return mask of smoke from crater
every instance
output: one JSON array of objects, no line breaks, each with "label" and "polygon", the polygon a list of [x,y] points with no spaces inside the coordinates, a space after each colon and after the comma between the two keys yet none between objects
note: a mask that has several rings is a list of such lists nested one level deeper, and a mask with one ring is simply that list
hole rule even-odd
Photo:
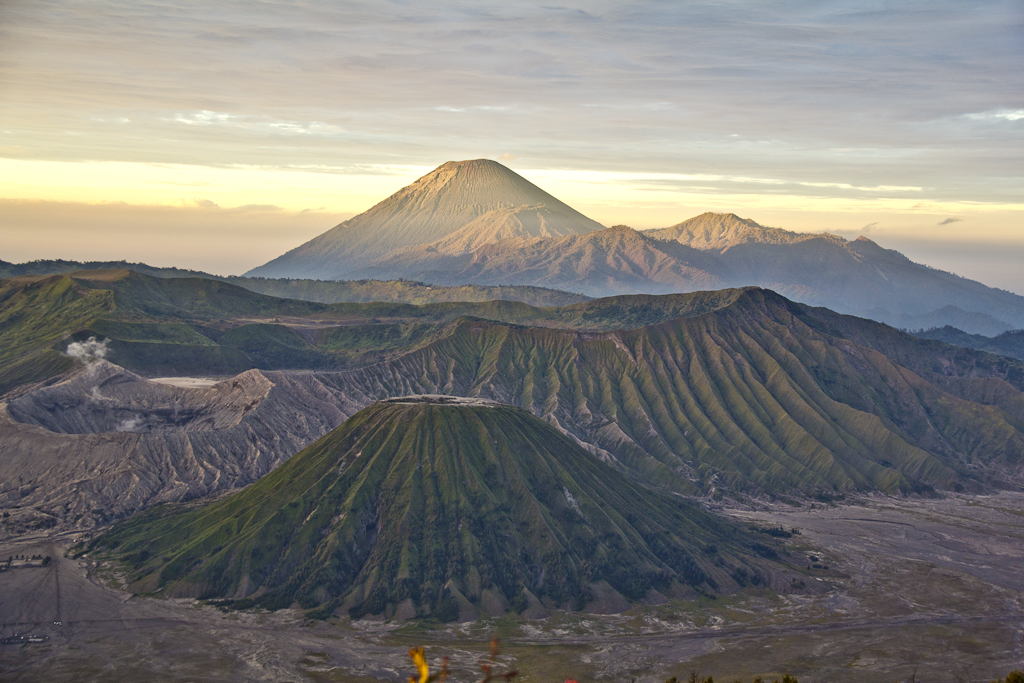
[{"label": "smoke from crater", "polygon": [[95,337],[91,337],[87,340],[82,342],[73,342],[66,347],[65,354],[70,357],[81,360],[87,364],[91,364],[97,360],[104,359],[108,352],[107,344],[108,340],[98,341]]}]

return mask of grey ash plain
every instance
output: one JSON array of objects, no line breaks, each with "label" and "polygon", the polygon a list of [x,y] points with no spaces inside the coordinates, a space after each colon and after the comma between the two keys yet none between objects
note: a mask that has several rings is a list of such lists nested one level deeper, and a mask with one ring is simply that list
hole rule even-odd
[{"label": "grey ash plain", "polygon": [[560,614],[535,622],[509,618],[448,625],[346,620],[308,622],[298,611],[226,612],[199,602],[124,593],[116,568],[89,559],[64,556],[79,534],[43,533],[0,542],[0,556],[45,554],[54,558],[48,567],[22,567],[0,572],[1,634],[31,633],[49,636],[48,642],[0,647],[0,670],[4,681],[372,681],[402,681],[411,673],[408,647],[423,644],[432,663],[449,654],[456,680],[472,680],[491,637],[501,638],[504,664],[520,669],[520,680],[631,680],[652,683],[696,671],[723,681],[789,672],[804,682],[898,680],[939,681],[992,680],[1024,664],[1024,493],[1006,492],[984,496],[949,495],[939,498],[861,497],[835,504],[795,505],[770,504],[722,511],[751,525],[799,530],[786,544],[816,560],[807,577],[831,588],[822,595],[782,595],[749,589],[732,596],[633,609],[617,615]]}]

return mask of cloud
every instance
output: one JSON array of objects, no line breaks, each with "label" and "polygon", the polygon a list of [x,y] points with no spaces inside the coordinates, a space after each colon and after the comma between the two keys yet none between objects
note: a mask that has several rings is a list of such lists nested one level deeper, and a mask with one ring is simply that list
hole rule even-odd
[{"label": "cloud", "polygon": [[946,225],[962,221],[963,219],[959,217],[950,217],[938,223],[939,226]]},{"label": "cloud", "polygon": [[171,120],[188,125],[200,125],[205,126],[223,124],[231,122],[235,117],[230,114],[205,110],[184,114],[178,114]]},{"label": "cloud", "polygon": [[154,163],[316,165],[342,158],[355,165],[385,161],[433,167],[446,160],[485,156],[488,149],[510,147],[545,168],[701,173],[753,177],[775,174],[842,192],[957,188],[961,199],[982,200],[996,192],[1019,194],[1019,187],[989,183],[988,178],[1011,178],[1024,163],[1020,126],[987,125],[985,121],[1018,122],[1024,114],[1011,94],[1024,91],[1018,53],[991,46],[1017,44],[1020,17],[1013,3],[836,4],[632,3],[609,1],[553,7],[486,1],[455,5],[414,0],[400,3],[209,3],[184,11],[170,3],[86,6],[65,0],[48,3],[12,3],[4,9],[5,43],[0,75],[8,101],[0,153],[32,158],[134,160]]},{"label": "cloud", "polygon": [[975,120],[997,120],[1016,121],[1024,119],[1024,109],[1018,109],[1016,110],[1002,110],[967,114],[964,118]]},{"label": "cloud", "polygon": [[861,228],[860,232],[865,233],[869,233],[873,231],[875,227],[880,224],[877,222],[873,222],[866,225]]},{"label": "cloud", "polygon": [[270,204],[248,204],[236,207],[231,210],[238,212],[276,212],[283,211],[282,207]]},{"label": "cloud", "polygon": [[199,208],[212,209],[216,209],[220,208],[218,204],[206,199],[197,198],[192,200],[194,205]]},{"label": "cloud", "polygon": [[498,161],[513,161],[517,159],[517,155],[506,153],[498,157]]},{"label": "cloud", "polygon": [[795,184],[807,187],[822,188],[833,188],[851,190],[855,190],[861,192],[879,192],[883,193],[904,192],[919,192],[923,189],[921,187],[885,185],[883,186],[854,186],[847,183],[819,182],[799,182]]}]

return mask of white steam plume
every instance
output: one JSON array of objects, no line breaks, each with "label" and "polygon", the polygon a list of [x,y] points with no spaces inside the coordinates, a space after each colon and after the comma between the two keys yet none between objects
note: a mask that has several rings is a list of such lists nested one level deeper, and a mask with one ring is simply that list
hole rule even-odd
[{"label": "white steam plume", "polygon": [[87,364],[91,364],[96,361],[105,358],[108,352],[107,345],[108,340],[98,341],[95,337],[91,337],[87,340],[82,342],[72,342],[66,349],[65,354],[70,357],[81,360]]}]

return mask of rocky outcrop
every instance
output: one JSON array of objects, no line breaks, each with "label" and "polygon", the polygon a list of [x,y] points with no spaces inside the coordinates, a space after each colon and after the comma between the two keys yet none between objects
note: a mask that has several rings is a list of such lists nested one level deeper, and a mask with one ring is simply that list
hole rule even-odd
[{"label": "rocky outcrop", "polygon": [[259,371],[251,370],[208,388],[184,388],[151,382],[110,362],[98,360],[69,380],[31,393],[9,402],[7,412],[17,422],[36,425],[52,432],[67,434],[90,434],[122,432],[153,434],[174,430],[188,432],[205,432],[229,429],[239,424],[243,417],[266,399],[274,385]]}]

